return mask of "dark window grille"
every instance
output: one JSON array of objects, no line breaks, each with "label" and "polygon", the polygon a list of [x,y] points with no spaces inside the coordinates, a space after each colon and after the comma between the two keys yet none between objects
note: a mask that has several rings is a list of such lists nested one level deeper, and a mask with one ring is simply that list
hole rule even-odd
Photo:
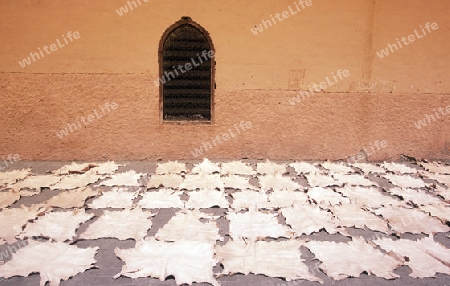
[{"label": "dark window grille", "polygon": [[[214,49],[209,35],[204,29],[194,22],[188,17],[184,17],[166,30],[161,40],[160,47],[160,77],[164,83],[160,84],[160,93],[162,116],[162,121],[166,122],[175,121],[189,121],[212,122],[212,116],[214,81],[214,67],[215,61],[213,55]],[[192,68],[188,71],[189,66]]]}]

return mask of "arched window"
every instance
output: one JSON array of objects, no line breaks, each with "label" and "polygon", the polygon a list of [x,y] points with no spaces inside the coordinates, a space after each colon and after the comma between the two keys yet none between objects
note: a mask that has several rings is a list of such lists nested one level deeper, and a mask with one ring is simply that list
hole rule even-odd
[{"label": "arched window", "polygon": [[159,54],[160,78],[157,80],[160,88],[160,113],[162,122],[178,122],[182,121],[205,122],[212,122],[213,116],[214,67],[215,65],[213,44],[207,31],[188,17],[183,17],[165,31],[160,41],[159,50]]}]

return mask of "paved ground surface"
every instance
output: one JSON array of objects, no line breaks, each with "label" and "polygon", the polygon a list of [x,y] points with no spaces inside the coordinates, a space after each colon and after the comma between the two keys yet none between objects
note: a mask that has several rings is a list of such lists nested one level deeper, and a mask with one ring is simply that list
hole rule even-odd
[{"label": "paved ground surface", "polygon": [[[124,263],[114,253],[114,248],[133,248],[136,243],[133,239],[119,240],[115,238],[104,238],[92,240],[77,239],[95,219],[82,224],[76,231],[77,237],[71,242],[66,242],[81,248],[96,246],[99,250],[95,257],[96,261],[95,267],[73,277],[66,281],[62,281],[60,285],[176,285],[174,277],[168,277],[165,282],[154,278],[140,278],[134,279],[122,277],[113,280],[113,276],[120,272]],[[405,265],[394,270],[400,277],[392,280],[388,280],[364,273],[357,277],[351,277],[338,281],[333,280],[324,273],[321,268],[321,263],[310,250],[301,246],[301,257],[314,275],[322,279],[325,285],[450,285],[450,275],[437,273],[434,278],[423,278],[419,279],[410,277],[411,269]],[[365,227],[365,229],[350,227],[347,230],[351,236],[345,236],[339,233],[335,234],[329,234],[323,230],[307,235],[301,235],[295,239],[307,240],[347,242],[357,237],[364,237],[368,242],[375,237],[386,237],[416,240],[430,235],[425,233],[419,234],[404,233],[390,234],[381,234]],[[223,276],[217,279],[223,285],[321,285],[317,282],[299,280],[287,282],[283,279],[251,274],[246,275],[237,274]],[[423,180],[426,186],[417,190],[441,200],[444,207],[450,207],[447,200],[434,191],[438,188],[448,192],[446,183],[427,177],[425,169],[417,163],[409,162],[401,162],[406,166],[417,169],[417,173],[401,175]],[[353,166],[354,174],[359,174],[376,183],[379,191],[394,200],[406,202],[403,197],[390,195],[386,190],[397,187],[382,175],[397,173],[387,170],[383,173],[367,173]],[[2,171],[7,171],[31,167],[34,174],[45,174],[69,163],[65,162],[18,162]],[[147,232],[148,237],[154,236],[180,209],[167,208],[150,210],[157,215],[152,218],[152,226]],[[16,208],[22,205],[29,206],[41,203],[58,194],[62,190],[51,190],[45,187],[41,192],[33,196],[26,196],[8,207]],[[158,162],[118,162],[125,165],[119,168],[116,173],[132,170],[145,174],[148,178],[154,175]],[[223,245],[229,241],[229,223],[224,217],[229,210],[228,208],[207,208],[200,211],[222,215],[217,221],[221,234],[224,238]],[[0,278],[0,285],[39,285],[40,275],[36,273],[26,277],[16,276],[8,279]],[[290,178],[301,186],[300,191],[307,193],[312,188],[305,175],[297,172],[293,168],[288,166],[288,173],[283,175]],[[450,249],[450,243],[449,232],[441,232],[434,235],[434,240]],[[86,200],[85,208],[88,213],[93,213],[100,217],[105,209],[91,209],[86,206],[97,198],[91,198]],[[334,173],[320,166],[320,162],[310,162],[317,166],[323,174],[332,177]],[[249,182],[259,188],[258,176],[253,176]],[[7,253],[8,249],[12,244],[0,245],[0,252]],[[258,161],[244,160],[256,170]],[[219,273],[224,269],[219,263],[214,269],[214,273]],[[225,188],[225,194],[230,194],[240,190]],[[337,193],[339,186],[324,187]],[[196,162],[185,162],[190,171]],[[16,255],[12,253],[5,259],[6,263]],[[109,191],[111,187],[100,186],[103,191]],[[141,187],[133,191],[145,191],[146,188]],[[194,285],[211,285],[206,283],[194,283]],[[449,223],[441,218],[443,226]],[[285,165],[293,162],[276,162]],[[91,186],[95,189],[101,181]],[[411,206],[417,204],[421,202],[410,202]],[[281,225],[286,223],[280,218]],[[277,238],[282,242],[286,238]],[[266,240],[275,240],[270,237]],[[381,164],[371,163],[375,166]],[[187,200],[187,195],[182,198]],[[231,202],[232,198],[226,197]],[[343,258],[342,263],[346,263]]]}]

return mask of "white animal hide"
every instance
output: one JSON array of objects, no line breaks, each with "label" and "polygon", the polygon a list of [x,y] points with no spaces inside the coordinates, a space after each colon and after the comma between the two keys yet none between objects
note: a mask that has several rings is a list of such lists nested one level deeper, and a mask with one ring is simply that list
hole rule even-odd
[{"label": "white animal hide", "polygon": [[314,201],[318,204],[324,206],[329,206],[341,204],[347,204],[351,202],[348,198],[344,197],[340,194],[333,191],[329,189],[325,189],[320,187],[316,187],[309,189],[307,192],[308,197]]},{"label": "white animal hide", "polygon": [[142,240],[147,234],[148,229],[152,227],[151,217],[156,216],[150,212],[139,209],[131,209],[133,210],[111,211],[105,210],[103,214],[98,219],[88,226],[88,228],[80,235],[80,239],[116,238],[120,240],[133,239],[137,241]]},{"label": "white animal hide", "polygon": [[261,162],[257,163],[257,173],[261,175],[275,175],[277,174],[282,175],[287,173],[286,164],[279,164],[266,160],[265,162]]},{"label": "white animal hide", "polygon": [[331,213],[323,210],[316,206],[306,205],[295,206],[288,208],[281,209],[281,213],[286,219],[286,224],[292,228],[296,235],[296,237],[300,237],[303,234],[309,235],[315,232],[319,232],[321,229],[325,229],[329,234],[334,234],[338,232],[336,228],[336,223],[333,218]]},{"label": "white animal hide", "polygon": [[232,204],[232,208],[235,210],[250,209],[271,208],[273,204],[269,204],[268,197],[263,191],[243,190],[242,191],[234,192],[230,194],[233,199]]},{"label": "white animal hide", "polygon": [[201,163],[195,164],[191,172],[193,174],[209,174],[218,173],[220,172],[220,168],[219,164],[213,163],[206,158],[204,158],[204,159]]},{"label": "white animal hide", "polygon": [[186,210],[186,211],[177,212],[163,227],[159,229],[155,236],[156,239],[160,241],[179,241],[183,240],[208,242],[213,244],[224,239],[219,234],[219,229],[215,221],[215,217],[197,210],[191,211]]},{"label": "white animal hide", "polygon": [[280,277],[284,278],[288,281],[300,279],[304,279],[310,281],[315,281],[323,283],[321,279],[316,277],[311,273],[301,257],[300,249],[302,242],[296,240],[282,241],[273,241],[269,242],[263,241],[251,241],[245,242],[242,240],[233,240],[222,246],[216,245],[216,258],[223,264],[224,269],[221,275],[225,275],[238,273],[242,273],[246,275],[250,273],[265,275],[269,277]]},{"label": "white animal hide", "polygon": [[302,190],[303,188],[298,183],[293,181],[291,177],[282,176],[281,174],[276,174],[278,175],[272,175],[260,176],[259,179],[260,184],[263,191],[274,190],[285,190],[289,191]]},{"label": "white animal hide", "polygon": [[249,179],[250,178],[236,175],[230,175],[228,176],[221,177],[221,179],[223,183],[225,188],[241,189],[253,189],[255,190],[259,188],[249,183]]},{"label": "white animal hide", "polygon": [[12,189],[16,190],[20,190],[24,188],[35,189],[48,188],[53,185],[57,183],[61,180],[61,177],[53,175],[37,175],[35,176],[30,176],[19,182],[11,186]]},{"label": "white animal hide", "polygon": [[346,174],[353,173],[354,171],[354,169],[350,167],[343,163],[335,163],[327,161],[323,163],[321,163],[321,166],[330,171],[342,174]]},{"label": "white animal hide", "polygon": [[93,267],[96,261],[94,257],[99,247],[79,248],[77,246],[59,242],[43,242],[29,241],[27,246],[19,249],[13,256],[11,260],[0,266],[0,277],[9,278],[15,276],[27,276],[33,273],[40,273],[40,285],[45,286],[47,281],[52,286],[59,286],[61,280],[66,281],[70,278]]},{"label": "white animal hide", "polygon": [[354,163],[349,165],[361,169],[365,174],[376,173],[381,174],[385,174],[387,170],[374,164],[366,163]]},{"label": "white animal hide", "polygon": [[150,209],[165,208],[184,208],[184,201],[182,201],[180,196],[184,193],[182,192],[169,189],[160,189],[156,191],[149,191],[142,194],[142,199],[137,204],[142,208]]},{"label": "white animal hide", "polygon": [[343,184],[346,184],[352,186],[368,186],[366,187],[373,186],[377,186],[379,185],[375,182],[370,180],[361,175],[353,174],[344,174],[334,173],[333,176],[336,180]]},{"label": "white animal hide", "polygon": [[95,209],[104,208],[131,208],[133,204],[133,200],[136,198],[137,194],[136,192],[130,192],[125,188],[113,188],[112,191],[108,191],[102,192],[102,195],[94,199],[88,206]]},{"label": "white animal hide", "polygon": [[229,234],[234,239],[240,238],[261,239],[268,237],[275,238],[283,237],[290,238],[293,234],[288,227],[279,223],[277,219],[278,214],[266,212],[249,210],[251,211],[242,213],[228,212],[227,218],[230,222],[229,227]]},{"label": "white animal hide", "polygon": [[0,237],[8,243],[10,244],[16,242],[16,236],[20,234],[23,228],[29,220],[32,220],[46,210],[38,206],[27,207],[21,206],[21,208],[2,209],[0,213]]},{"label": "white animal hide", "polygon": [[312,164],[305,162],[293,162],[295,163],[290,163],[289,166],[293,168],[298,175],[308,173],[318,173],[321,171],[317,167]]},{"label": "white animal hide", "polygon": [[360,206],[351,204],[345,204],[347,205],[335,206],[331,207],[331,210],[338,220],[337,224],[340,226],[350,227],[354,227],[362,229],[366,226],[371,230],[380,232],[389,233],[389,229],[386,221],[372,213],[368,211],[363,210]]},{"label": "white animal hide", "polygon": [[168,161],[170,162],[163,163],[159,163],[157,166],[156,170],[156,174],[160,175],[171,174],[176,174],[187,173],[186,165],[185,163],[181,163],[177,161]]},{"label": "white animal hide", "polygon": [[217,206],[221,208],[229,208],[229,203],[224,192],[225,191],[209,190],[201,190],[199,191],[191,191],[187,192],[189,198],[185,205],[186,208],[192,209],[209,208]]},{"label": "white animal hide", "polygon": [[31,168],[27,168],[29,169],[15,170],[4,172],[0,172],[0,187],[3,186],[10,185],[16,183],[16,182],[24,179],[30,175],[31,175]]},{"label": "white animal hide", "polygon": [[20,199],[20,193],[17,191],[12,190],[10,191],[1,191],[0,194],[0,208],[8,207],[9,206],[14,203]]},{"label": "white animal hide", "polygon": [[64,191],[59,193],[43,203],[53,207],[66,208],[64,209],[73,208],[80,208],[84,206],[87,199],[91,197],[95,197],[101,193],[98,189],[94,190],[89,187],[82,187],[84,188],[73,189],[75,190]]},{"label": "white animal hide", "polygon": [[55,189],[66,190],[74,189],[78,188],[85,187],[90,184],[92,184],[96,182],[102,178],[102,176],[100,175],[96,175],[89,173],[85,173],[83,174],[69,175],[62,177],[61,181],[51,186],[50,185],[50,189],[55,190]]},{"label": "white animal hide", "polygon": [[322,187],[333,186],[337,186],[342,185],[337,181],[335,180],[331,177],[326,175],[322,175],[318,173],[312,173],[305,175],[310,186],[313,187]]},{"label": "white animal hide", "polygon": [[381,166],[385,168],[385,169],[394,173],[405,174],[414,174],[418,172],[418,170],[414,168],[409,167],[403,164],[395,163],[394,162],[390,163],[384,162]]},{"label": "white animal hide", "polygon": [[214,244],[198,241],[159,242],[151,238],[147,240],[137,242],[135,248],[129,249],[124,249],[116,248],[114,252],[125,264],[120,272],[113,278],[117,278],[122,275],[130,278],[147,277],[159,278],[163,282],[168,276],[173,275],[177,284],[191,284],[194,282],[204,282],[212,284],[214,286],[220,286],[219,282],[215,280],[213,273],[213,268],[216,264],[214,260]]},{"label": "white animal hide", "polygon": [[404,188],[419,188],[426,187],[424,181],[418,178],[414,178],[410,176],[406,175],[398,175],[386,174],[382,176],[387,179],[393,184],[399,187]]},{"label": "white animal hide", "polygon": [[224,186],[223,182],[222,182],[219,174],[214,174],[210,175],[205,173],[202,173],[198,175],[186,175],[185,181],[181,184],[180,188],[189,190],[204,189],[212,190],[217,189],[224,191]]},{"label": "white animal hide", "polygon": [[306,243],[306,246],[322,263],[320,267],[328,276],[336,280],[341,280],[348,277],[359,277],[362,272],[365,271],[378,277],[389,279],[393,279],[400,276],[393,272],[398,267],[402,265],[401,261],[383,253],[366,242],[361,238],[352,237],[353,240],[347,243],[328,241],[311,241]]},{"label": "white animal hide", "polygon": [[43,216],[39,217],[36,221],[29,223],[19,237],[20,239],[29,238],[36,236],[40,236],[49,238],[61,242],[73,240],[76,235],[75,231],[81,224],[94,217],[94,214],[89,214],[85,213],[84,209],[74,209],[76,210],[65,212],[53,212],[47,213]]},{"label": "white animal hide", "polygon": [[382,215],[386,219],[387,219],[392,229],[399,233],[409,233],[418,234],[423,233],[427,234],[441,232],[446,232],[450,231],[450,228],[442,223],[439,219],[432,217],[425,213],[416,209],[409,209],[400,207],[388,206],[390,207],[380,208],[373,211],[378,215]]},{"label": "white animal hide", "polygon": [[404,262],[412,271],[409,276],[416,278],[434,277],[438,273],[442,273],[450,275],[450,250],[439,243],[434,241],[433,237],[429,236],[416,241],[407,239],[401,239],[394,241],[386,238],[375,240],[374,243],[378,245],[396,259],[402,259]]},{"label": "white animal hide", "polygon": [[175,174],[169,174],[165,175],[152,175],[149,180],[147,184],[147,188],[149,189],[154,188],[159,188],[162,186],[166,188],[179,189],[181,186],[183,182],[183,178],[181,175]]},{"label": "white animal hide", "polygon": [[136,187],[141,186],[141,182],[139,182],[139,180],[143,174],[139,173],[137,173],[133,170],[122,173],[120,173],[112,175],[110,179],[104,181],[99,185],[108,186],[132,186]]},{"label": "white animal hide", "polygon": [[256,173],[250,165],[240,161],[231,161],[233,162],[222,163],[221,166],[221,174],[224,175],[245,175],[252,176],[256,174]]}]

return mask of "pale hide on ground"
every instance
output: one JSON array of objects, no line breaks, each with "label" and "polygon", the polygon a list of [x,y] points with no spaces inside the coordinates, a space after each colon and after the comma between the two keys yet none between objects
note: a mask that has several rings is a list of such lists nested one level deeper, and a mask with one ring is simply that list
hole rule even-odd
[{"label": "pale hide on ground", "polygon": [[410,176],[406,175],[398,175],[386,174],[382,176],[387,179],[393,184],[399,187],[404,188],[419,188],[426,187],[426,186],[423,180],[418,178],[414,178]]},{"label": "pale hide on ground", "polygon": [[309,204],[308,201],[308,197],[306,193],[302,191],[286,191],[282,190],[284,191],[274,191],[269,194],[268,198],[271,207],[276,208],[290,207],[294,205],[294,204],[298,205]]},{"label": "pale hide on ground", "polygon": [[109,162],[99,163],[97,167],[92,168],[88,171],[94,174],[105,175],[111,175],[115,173],[118,169],[120,167],[124,165],[117,164],[113,161],[107,161]]},{"label": "pale hide on ground", "polygon": [[224,175],[247,175],[252,176],[256,174],[256,173],[251,166],[243,162],[239,161],[231,161],[233,162],[222,163],[221,166],[221,174]]},{"label": "pale hide on ground", "polygon": [[67,240],[72,240],[76,235],[76,230],[81,224],[94,217],[94,214],[85,213],[84,209],[76,209],[72,211],[62,212],[53,212],[47,213],[43,216],[39,217],[36,221],[27,224],[26,228],[24,230],[19,236],[20,239],[29,238],[36,236],[49,238],[55,241],[63,242]]},{"label": "pale hide on ground", "polygon": [[30,176],[19,182],[11,186],[11,188],[15,190],[19,190],[24,188],[35,189],[48,188],[53,185],[57,183],[61,180],[62,177],[57,176],[53,175],[38,175],[34,176]]},{"label": "pale hide on ground", "polygon": [[361,169],[365,174],[376,173],[380,174],[384,174],[386,173],[386,169],[383,168],[373,164],[365,163],[354,163],[349,165]]},{"label": "pale hide on ground", "polygon": [[83,173],[85,174],[63,176],[61,180],[57,183],[51,186],[50,185],[50,189],[55,190],[55,189],[66,190],[74,189],[84,187],[88,186],[87,185],[95,183],[103,177],[100,175],[96,175],[89,173]]},{"label": "pale hide on ground", "polygon": [[322,282],[320,278],[315,277],[312,273],[310,273],[308,268],[301,258],[301,254],[300,249],[302,242],[295,240],[283,241],[279,242],[273,241],[269,242],[263,241],[250,241],[246,242],[242,240],[233,240],[222,246],[216,245],[216,256],[219,262],[223,263],[224,269],[221,275],[225,275],[238,273],[242,273],[246,275],[250,273],[261,274],[271,277],[280,277],[284,278],[288,281],[300,279]]},{"label": "pale hide on ground", "polygon": [[13,244],[16,240],[16,236],[22,232],[23,227],[27,224],[29,220],[33,220],[45,210],[39,206],[26,207],[22,205],[21,208],[3,209],[0,213],[0,238],[4,239],[8,244]]},{"label": "pale hide on ground", "polygon": [[341,185],[340,183],[329,176],[320,174],[318,173],[312,173],[305,175],[305,176],[308,182],[311,187],[319,187],[336,186]]},{"label": "pale hide on ground", "polygon": [[416,205],[438,205],[443,203],[443,201],[439,199],[440,198],[428,194],[421,190],[417,190],[406,188],[390,188],[386,190],[390,193],[390,194],[400,196],[406,201],[409,201]]},{"label": "pale hide on ground", "polygon": [[396,163],[392,162],[390,163],[384,162],[384,163],[380,165],[387,170],[393,172],[393,173],[406,174],[413,174],[417,173],[418,170],[414,168],[409,167],[403,164]]},{"label": "pale hide on ground", "polygon": [[422,233],[426,234],[442,232],[446,232],[450,231],[450,228],[442,223],[439,219],[429,216],[428,214],[416,209],[409,209],[401,207],[390,206],[374,210],[377,215],[381,215],[387,220],[392,229],[399,233],[408,233],[418,234]]},{"label": "pale hide on ground", "polygon": [[352,186],[364,186],[368,187],[373,186],[377,186],[379,185],[375,182],[370,180],[361,175],[355,174],[345,174],[336,173],[332,174],[333,178],[340,182],[340,185],[344,184]]},{"label": "pale hide on ground", "polygon": [[10,185],[16,183],[16,182],[24,179],[30,175],[31,175],[31,168],[27,168],[29,169],[15,170],[4,172],[0,172],[0,187],[3,186]]},{"label": "pale hide on ground", "polygon": [[160,242],[150,238],[147,240],[137,242],[135,248],[129,249],[124,249],[116,248],[114,252],[125,264],[120,272],[113,278],[117,278],[122,275],[130,278],[149,277],[159,278],[163,282],[168,276],[173,275],[177,284],[191,284],[194,282],[204,282],[212,284],[214,286],[220,286],[219,282],[215,280],[213,273],[213,268],[216,264],[214,260],[214,244],[198,241]]},{"label": "pale hide on ground", "polygon": [[262,191],[275,190],[285,190],[289,191],[302,190],[303,188],[298,183],[293,181],[291,177],[287,176],[283,176],[280,174],[276,174],[278,175],[271,175],[259,176],[259,180],[261,187]]},{"label": "pale hide on ground", "polygon": [[144,211],[140,209],[131,209],[133,210],[111,211],[105,210],[103,214],[98,219],[88,226],[88,227],[80,236],[81,239],[115,238],[120,240],[133,239],[137,241],[142,240],[147,234],[148,229],[150,229],[152,225],[151,218],[156,215],[148,211]]},{"label": "pale hide on ground", "polygon": [[296,237],[299,237],[303,234],[309,235],[315,232],[319,232],[321,229],[325,229],[329,234],[334,234],[338,232],[336,228],[336,223],[333,218],[331,213],[320,209],[318,206],[307,205],[297,206],[286,208],[281,209],[281,213],[286,219],[286,224],[290,226],[295,233]]},{"label": "pale hide on ground", "polygon": [[293,168],[297,174],[298,175],[306,173],[316,173],[320,172],[320,169],[319,169],[315,166],[312,164],[305,162],[295,162],[288,165]]},{"label": "pale hide on ground", "polygon": [[158,163],[155,173],[159,175],[170,174],[176,174],[187,173],[186,165],[185,163],[181,163],[177,161],[168,161],[170,162],[162,163]]},{"label": "pale hide on ground", "polygon": [[347,174],[355,172],[354,171],[354,169],[348,166],[343,163],[335,163],[327,161],[323,163],[321,163],[321,166],[328,170],[332,172],[343,174]]},{"label": "pale hide on ground", "polygon": [[194,211],[184,210],[176,213],[163,227],[159,229],[155,236],[156,239],[160,241],[178,241],[183,240],[208,242],[213,244],[224,239],[219,234],[219,229],[215,219],[219,218],[212,215],[195,210]]},{"label": "pale hide on ground", "polygon": [[9,191],[1,191],[0,194],[0,208],[4,208],[9,206],[14,203],[20,199],[20,192],[13,190]]},{"label": "pale hide on ground", "polygon": [[133,204],[133,200],[137,197],[137,192],[131,192],[124,188],[118,188],[116,187],[109,191],[102,192],[102,195],[96,198],[90,203],[89,203],[88,207],[96,209],[103,208],[131,208]]},{"label": "pale hide on ground", "polygon": [[195,164],[192,170],[191,169],[191,174],[209,174],[218,173],[220,172],[220,168],[219,164],[215,163],[213,163],[206,158],[204,158],[204,159],[201,163]]},{"label": "pale hide on ground", "polygon": [[448,222],[450,222],[450,207],[447,203],[446,205],[429,205],[419,206],[420,209],[425,212],[430,213],[431,216],[439,218],[443,223]]},{"label": "pale hide on ground", "polygon": [[436,174],[428,172],[422,172],[420,173],[423,178],[425,178],[435,180],[440,183],[445,185],[448,187],[450,187],[450,176],[448,175]]},{"label": "pale hide on ground", "polygon": [[333,191],[329,189],[325,189],[320,187],[315,187],[308,190],[307,194],[310,199],[314,201],[318,204],[322,206],[329,206],[341,204],[349,204],[351,200],[345,197],[344,197],[340,194]]},{"label": "pale hide on ground", "polygon": [[251,209],[270,208],[273,206],[268,202],[268,197],[265,192],[261,191],[245,190],[234,192],[229,195],[233,198],[232,207],[234,210]]},{"label": "pale hide on ground", "polygon": [[337,222],[339,226],[352,227],[363,229],[365,226],[370,229],[374,231],[378,231],[386,233],[390,232],[386,221],[372,213],[368,211],[363,210],[359,205],[349,204],[343,205],[338,205],[331,207],[332,213],[336,216],[338,220]]},{"label": "pale hide on ground", "polygon": [[377,188],[355,187],[345,186],[341,188],[335,188],[336,191],[340,193],[349,198],[352,203],[361,206],[365,206],[373,208],[379,208],[383,206],[394,205],[402,205],[405,203],[396,198],[392,197],[388,195],[383,195]]},{"label": "pale hide on ground", "polygon": [[147,188],[149,189],[154,188],[158,188],[162,186],[166,188],[179,189],[181,186],[183,182],[183,178],[181,175],[175,174],[167,174],[163,175],[152,175],[148,181],[147,184]]},{"label": "pale hide on ground", "polygon": [[266,160],[265,162],[261,162],[257,163],[257,173],[261,175],[275,175],[277,174],[282,175],[286,173],[287,173],[286,165],[284,164],[279,164]]},{"label": "pale hide on ground", "polygon": [[32,273],[39,273],[41,278],[40,285],[44,286],[48,280],[50,286],[55,286],[60,285],[60,280],[66,280],[93,267],[96,262],[94,257],[99,247],[79,248],[76,246],[65,243],[57,242],[39,242],[30,240],[27,246],[18,250],[12,257],[12,259],[3,265],[0,265],[0,277],[9,278],[13,276],[27,276]]},{"label": "pale hide on ground", "polygon": [[402,265],[401,261],[381,252],[360,238],[353,237],[353,240],[347,243],[337,243],[333,241],[311,241],[306,243],[306,247],[323,263],[319,266],[328,276],[336,280],[341,280],[350,277],[359,277],[363,271],[387,279],[393,279],[399,277],[394,271],[397,268]]},{"label": "pale hide on ground", "polygon": [[439,185],[436,185],[433,190],[432,188],[431,191],[432,192],[435,194],[440,196],[445,199],[445,200],[450,201],[450,190],[447,188],[443,187]]},{"label": "pale hide on ground", "polygon": [[293,233],[288,227],[279,223],[277,217],[279,214],[252,210],[248,210],[250,211],[242,213],[228,212],[226,218],[230,221],[229,226],[229,235],[234,239],[240,238],[261,239],[268,237],[275,238],[283,237],[290,238]]},{"label": "pale hide on ground", "polygon": [[226,195],[224,191],[210,190],[202,190],[198,191],[191,191],[187,192],[189,198],[187,202],[185,203],[185,207],[191,209],[210,208],[216,206],[220,208],[229,208],[229,203],[227,199],[226,200]]},{"label": "pale hide on ground", "polygon": [[419,164],[428,171],[431,172],[441,174],[445,174],[449,175],[450,173],[450,166],[437,163],[438,162],[426,163],[423,162]]},{"label": "pale hide on ground", "polygon": [[72,162],[71,164],[65,165],[60,168],[50,172],[56,175],[60,175],[79,174],[84,173],[94,167],[98,167],[99,166],[95,163],[80,163]]},{"label": "pale hide on ground", "polygon": [[160,208],[184,208],[184,201],[182,201],[180,196],[184,193],[181,191],[177,191],[170,189],[160,189],[156,191],[148,191],[142,194],[142,197],[138,204],[141,208],[153,209]]},{"label": "pale hide on ground", "polygon": [[228,175],[230,176],[225,176],[221,177],[221,179],[223,183],[225,188],[244,189],[253,189],[255,190],[259,188],[249,183],[249,177],[245,177],[236,175]]},{"label": "pale hide on ground", "polygon": [[428,236],[416,241],[405,239],[400,239],[395,241],[385,238],[372,241],[393,256],[393,257],[404,260],[404,257],[408,257],[408,261],[403,262],[411,268],[412,272],[408,275],[415,278],[435,277],[436,273],[444,273],[450,275],[450,250],[439,243],[435,242],[432,236]]},{"label": "pale hide on ground", "polygon": [[212,175],[204,173],[201,173],[197,175],[186,175],[185,181],[181,184],[180,188],[189,190],[202,189],[206,189],[211,190],[218,189],[224,191],[224,186],[223,182],[222,182],[219,174],[212,174]]},{"label": "pale hide on ground", "polygon": [[139,180],[143,174],[139,173],[137,173],[133,170],[122,173],[120,173],[112,175],[110,179],[104,181],[99,185],[108,186],[132,186],[137,187],[142,185],[139,181]]},{"label": "pale hide on ground", "polygon": [[94,190],[89,187],[83,187],[74,190],[64,191],[59,193],[43,203],[43,204],[48,205],[53,207],[66,208],[79,208],[83,207],[85,203],[88,198],[98,196],[101,192],[98,190]]}]

